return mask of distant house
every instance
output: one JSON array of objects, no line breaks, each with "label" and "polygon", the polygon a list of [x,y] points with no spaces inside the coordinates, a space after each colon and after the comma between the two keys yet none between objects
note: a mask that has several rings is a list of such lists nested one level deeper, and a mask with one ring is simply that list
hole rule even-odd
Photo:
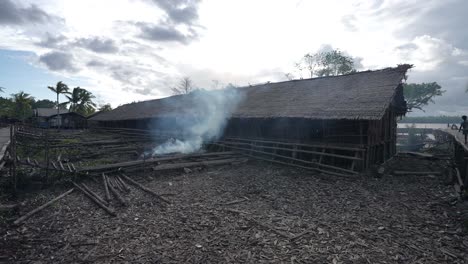
[{"label": "distant house", "polygon": [[61,114],[57,115],[57,109],[51,108],[38,108],[33,110],[33,122],[40,127],[45,128],[56,128],[60,125],[61,128],[70,129],[81,129],[87,127],[87,119],[83,115],[74,112],[70,112],[66,109],[60,109],[60,113]]},{"label": "distant house", "polygon": [[[44,128],[48,128],[50,126],[49,125],[48,121],[50,117],[57,114],[57,109],[53,108],[35,108],[37,109],[33,109],[33,122],[40,127]],[[67,113],[70,112],[66,109],[60,109],[60,113]]]},{"label": "distant house", "polygon": [[60,128],[69,129],[83,129],[87,127],[87,118],[84,116],[78,113],[74,112],[69,112],[65,113],[61,113],[58,115],[56,114],[49,117],[48,120],[49,127],[54,128],[56,128],[60,126]]}]

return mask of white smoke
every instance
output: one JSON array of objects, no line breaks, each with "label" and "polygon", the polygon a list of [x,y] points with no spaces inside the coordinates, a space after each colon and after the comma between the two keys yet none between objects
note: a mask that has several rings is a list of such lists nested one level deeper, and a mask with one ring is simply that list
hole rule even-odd
[{"label": "white smoke", "polygon": [[176,107],[183,116],[178,116],[175,122],[159,122],[156,126],[156,130],[176,131],[180,138],[173,138],[158,146],[153,151],[153,155],[160,155],[170,153],[192,153],[200,150],[204,142],[216,140],[221,136],[226,125],[228,119],[239,103],[243,98],[243,94],[239,89],[234,88],[212,91],[199,90],[185,96],[184,100],[178,100]]},{"label": "white smoke", "polygon": [[158,146],[154,149],[153,154],[154,155],[158,155],[170,153],[181,153],[185,154],[192,153],[197,151],[201,148],[203,141],[201,137],[197,138],[193,138],[189,140],[182,141],[178,139],[173,138]]}]

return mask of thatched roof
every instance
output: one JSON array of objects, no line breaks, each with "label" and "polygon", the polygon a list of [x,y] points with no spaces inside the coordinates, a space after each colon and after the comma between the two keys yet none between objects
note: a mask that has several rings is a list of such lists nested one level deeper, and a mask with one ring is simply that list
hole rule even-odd
[{"label": "thatched roof", "polygon": [[[38,108],[34,109],[34,116],[39,117],[49,117],[57,114],[57,109],[55,108]],[[60,113],[67,113],[69,112],[68,109],[60,109]]]},{"label": "thatched roof", "polygon": [[[359,72],[345,75],[296,80],[237,88],[244,93],[244,98],[230,116],[240,118],[271,118],[280,117],[318,119],[355,119],[374,120],[382,118],[385,111],[394,100],[396,95],[401,96],[402,92],[396,92],[410,65],[401,65],[395,68],[389,68],[381,70]],[[102,121],[110,121],[154,118],[168,116],[177,116],[191,113],[190,109],[192,95],[188,94],[124,105],[110,111],[94,116],[89,120]],[[398,101],[403,101],[400,97]]]},{"label": "thatched roof", "polygon": [[[67,109],[67,112],[63,113],[61,112],[59,115],[63,117],[64,116],[74,116],[87,119],[86,118],[85,116],[79,113],[75,112],[69,112]],[[53,115],[49,116],[49,118],[55,118],[57,117],[57,113],[56,113]]]}]

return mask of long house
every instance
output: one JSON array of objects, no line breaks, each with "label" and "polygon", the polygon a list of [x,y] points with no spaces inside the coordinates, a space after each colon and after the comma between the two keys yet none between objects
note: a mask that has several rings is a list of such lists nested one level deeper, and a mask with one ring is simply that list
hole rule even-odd
[{"label": "long house", "polygon": [[[406,73],[412,66],[407,64],[396,67],[379,70],[358,72],[344,75],[295,80],[236,88],[243,94],[243,98],[230,114],[222,136],[215,145],[220,147],[235,149],[268,160],[338,173],[356,173],[375,164],[382,163],[396,153],[397,119],[406,113],[406,103],[404,99],[402,82],[406,79]],[[162,120],[172,120],[192,114],[191,109],[193,95],[189,94],[123,105],[113,110],[90,118],[89,124],[98,127],[126,128],[158,130],[157,124]]]}]

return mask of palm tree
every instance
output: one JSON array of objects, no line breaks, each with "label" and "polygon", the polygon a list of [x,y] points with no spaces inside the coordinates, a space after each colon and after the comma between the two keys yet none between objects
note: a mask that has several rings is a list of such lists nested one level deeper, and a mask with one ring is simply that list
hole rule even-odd
[{"label": "palm tree", "polygon": [[81,90],[83,90],[79,87],[75,87],[69,95],[66,95],[66,97],[68,100],[68,101],[61,104],[61,105],[65,106],[69,105],[69,111],[76,111],[76,107],[79,103],[81,99]]},{"label": "palm tree", "polygon": [[24,120],[26,117],[26,111],[31,109],[31,105],[34,99],[31,95],[22,91],[18,92],[20,93],[12,94],[13,100],[15,104],[15,111],[18,115],[19,113],[19,119],[24,122]]},{"label": "palm tree", "polygon": [[[48,90],[49,89],[55,93],[56,93],[57,97],[57,118],[59,118],[60,112],[59,95],[62,94],[69,94],[69,89],[67,85],[61,81],[59,81],[56,85],[56,87],[48,86]],[[60,122],[58,122],[58,129],[60,129]]]},{"label": "palm tree", "polygon": [[96,104],[91,100],[95,98],[95,97],[91,92],[86,90],[87,89],[82,89],[81,92],[81,100],[77,108],[79,108],[77,110],[85,115],[87,115],[90,113],[94,112],[96,105]]},{"label": "palm tree", "polygon": [[68,102],[63,103],[62,105],[70,105],[69,107],[69,111],[71,111],[79,113],[84,115],[88,115],[89,113],[93,112],[96,105],[96,104],[91,100],[96,97],[89,91],[85,89],[79,87],[75,87],[70,94],[70,96],[67,95]]}]

